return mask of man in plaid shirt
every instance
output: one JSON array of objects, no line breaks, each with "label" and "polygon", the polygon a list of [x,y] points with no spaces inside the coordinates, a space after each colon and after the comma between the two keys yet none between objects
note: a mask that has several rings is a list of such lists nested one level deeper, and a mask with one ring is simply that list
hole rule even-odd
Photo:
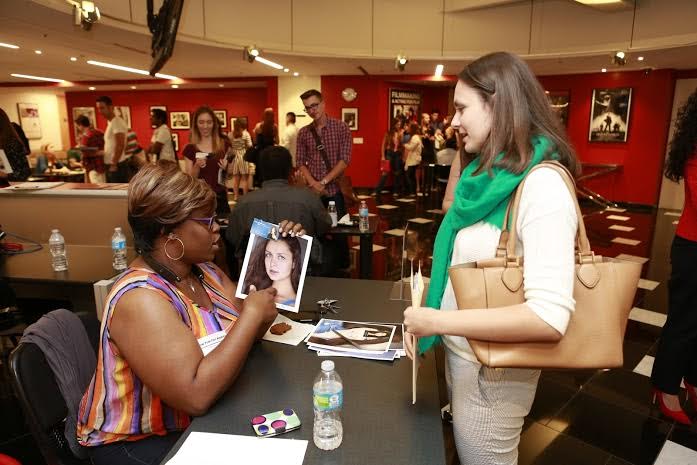
[{"label": "man in plaid shirt", "polygon": [[[352,141],[350,129],[344,122],[326,115],[322,94],[318,91],[313,89],[305,92],[300,96],[307,114],[313,119],[313,123],[300,129],[297,138],[297,164],[301,172],[311,188],[320,195],[326,207],[331,199],[335,201],[339,218],[347,213],[343,196],[336,180],[348,166],[351,159]],[[326,163],[317,147],[317,142],[311,130],[311,125],[315,128],[321,142],[324,146],[331,169],[327,169]]]}]

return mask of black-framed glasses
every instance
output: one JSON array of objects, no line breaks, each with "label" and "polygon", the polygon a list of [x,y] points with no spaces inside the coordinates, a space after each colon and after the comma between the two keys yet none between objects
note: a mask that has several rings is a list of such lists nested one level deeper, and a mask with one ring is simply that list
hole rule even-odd
[{"label": "black-framed glasses", "polygon": [[194,221],[207,227],[209,231],[213,231],[213,224],[214,224],[217,217],[217,214],[210,217],[200,218],[187,218],[190,220]]},{"label": "black-framed glasses", "polygon": [[308,113],[317,109],[322,102],[316,102],[318,103],[314,103],[308,106],[305,106],[304,109],[305,112]]}]

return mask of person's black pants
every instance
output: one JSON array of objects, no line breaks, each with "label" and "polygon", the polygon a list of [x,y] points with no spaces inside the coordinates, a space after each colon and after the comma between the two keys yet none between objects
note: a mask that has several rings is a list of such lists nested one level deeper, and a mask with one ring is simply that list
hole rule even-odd
[{"label": "person's black pants", "polygon": [[[393,177],[393,182],[392,191],[394,195],[399,194],[403,194],[404,188],[403,184],[404,172],[403,163],[401,159],[401,154],[398,152],[392,152],[388,151],[385,155],[390,162],[390,166]],[[383,189],[389,173],[385,172],[381,172],[381,177],[375,191],[376,195],[379,197]]]},{"label": "person's black pants", "polygon": [[419,167],[418,165],[408,166],[406,173],[407,189],[409,194],[416,194],[416,171]]},{"label": "person's black pants", "polygon": [[672,269],[669,282],[669,296],[668,317],[660,338],[651,378],[653,386],[666,394],[678,394],[682,379],[693,386],[697,385],[697,243],[683,238],[676,235],[672,244],[671,253],[671,259]]},{"label": "person's black pants", "polygon": [[129,181],[130,168],[129,167],[129,160],[118,162],[116,171],[110,171],[110,167],[113,165],[106,165],[106,179],[108,183],[128,183]]},{"label": "person's black pants", "polygon": [[105,445],[87,448],[90,457],[94,465],[159,465],[179,438],[181,434],[180,431],[163,436],[150,436],[137,441],[122,441]]}]

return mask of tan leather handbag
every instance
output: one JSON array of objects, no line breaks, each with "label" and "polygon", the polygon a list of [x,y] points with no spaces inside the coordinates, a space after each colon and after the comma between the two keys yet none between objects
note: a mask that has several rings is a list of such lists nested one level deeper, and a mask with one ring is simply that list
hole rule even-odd
[{"label": "tan leather handbag", "polygon": [[[641,272],[642,264],[598,256],[591,251],[582,215],[577,200],[572,175],[558,162],[544,162],[532,168],[530,172],[543,167],[552,168],[561,174],[574,198],[578,220],[574,290],[573,294],[576,304],[565,335],[557,342],[502,343],[467,339],[477,358],[483,365],[498,368],[610,368],[623,366],[623,342],[626,326]],[[459,310],[493,308],[524,303],[523,274],[523,258],[515,255],[517,214],[525,178],[517,189],[509,204],[511,220],[507,213],[495,258],[451,267],[449,273]]]}]

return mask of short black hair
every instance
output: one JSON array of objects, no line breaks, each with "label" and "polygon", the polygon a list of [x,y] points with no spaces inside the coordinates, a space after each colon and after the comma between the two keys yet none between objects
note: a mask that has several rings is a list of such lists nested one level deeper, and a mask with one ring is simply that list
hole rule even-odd
[{"label": "short black hair", "polygon": [[295,123],[296,121],[296,114],[293,112],[288,112],[286,115],[286,117],[290,117],[291,122]]},{"label": "short black hair", "polygon": [[83,115],[79,115],[75,120],[75,123],[83,127],[89,127],[92,125],[91,124],[87,116]]},{"label": "short black hair", "polygon": [[313,96],[318,97],[321,102],[323,99],[321,92],[315,89],[310,89],[301,94],[300,97],[301,100],[305,100]]},{"label": "short black hair", "polygon": [[159,109],[152,109],[151,112],[155,118],[163,123],[167,123],[167,113],[165,110]]},{"label": "short black hair", "polygon": [[276,179],[289,179],[292,166],[292,157],[288,149],[282,146],[269,146],[260,152],[258,166],[262,180],[265,181]]},{"label": "short black hair", "polygon": [[113,104],[112,99],[108,96],[101,96],[96,99],[97,104],[98,103],[100,102],[103,103],[109,106],[113,106]]}]

